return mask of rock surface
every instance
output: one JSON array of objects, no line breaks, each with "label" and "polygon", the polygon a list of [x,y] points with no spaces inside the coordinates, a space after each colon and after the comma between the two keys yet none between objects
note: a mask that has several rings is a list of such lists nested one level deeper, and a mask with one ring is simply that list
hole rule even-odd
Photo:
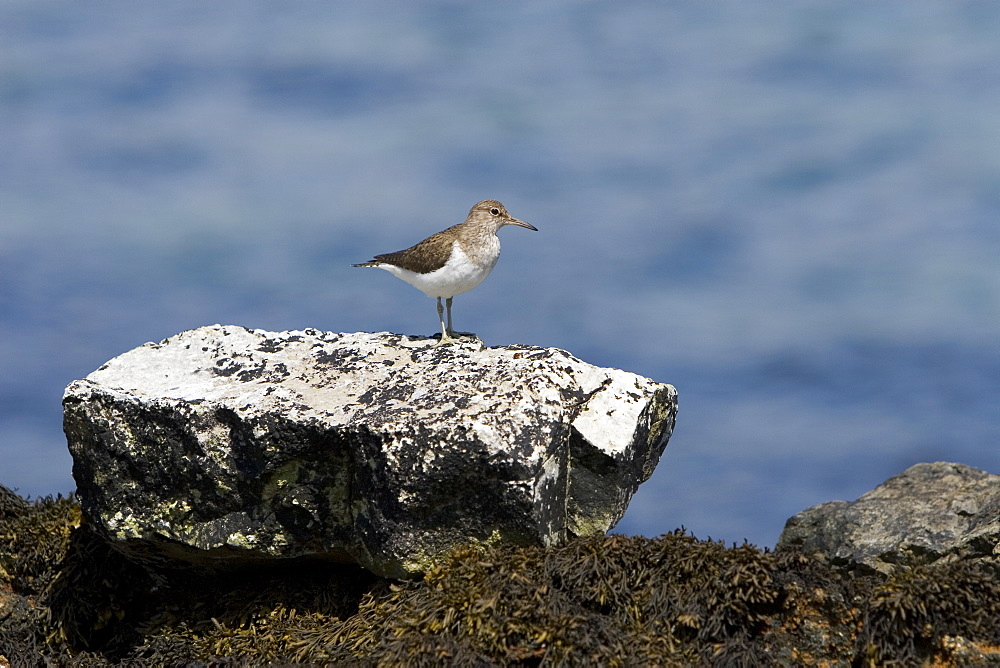
[{"label": "rock surface", "polygon": [[593,367],[558,349],[518,346],[484,349],[478,341],[431,349],[432,340],[385,333],[272,332],[217,325],[189,331],[128,351],[67,388],[64,398],[64,427],[73,459],[79,498],[86,516],[120,548],[145,557],[165,557],[203,564],[309,557],[357,562],[379,574],[398,577],[420,573],[441,554],[468,543],[557,544],[570,535],[601,535],[618,523],[638,485],[651,475],[672,432],[677,406],[676,389],[621,370]]},{"label": "rock surface", "polygon": [[898,566],[914,566],[933,562],[944,557],[966,558],[995,557],[1000,551],[1000,476],[959,464],[938,462],[915,465],[852,502],[835,501],[812,507],[789,519],[778,541],[777,548],[799,546],[804,550],[822,553],[835,562],[846,565],[861,565],[889,574]]}]

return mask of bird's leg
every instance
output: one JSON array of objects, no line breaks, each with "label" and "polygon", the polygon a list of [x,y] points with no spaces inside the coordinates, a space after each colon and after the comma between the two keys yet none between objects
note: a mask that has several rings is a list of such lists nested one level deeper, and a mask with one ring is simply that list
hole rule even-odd
[{"label": "bird's leg", "polygon": [[446,299],[447,309],[447,319],[448,321],[447,326],[449,334],[453,336],[469,336],[478,339],[477,335],[471,332],[455,332],[452,326],[452,317],[451,313],[452,301],[452,296]]},{"label": "bird's leg", "polygon": [[444,314],[444,310],[440,296],[437,299],[437,310],[442,333],[440,339],[434,346],[438,346],[443,344],[452,340],[449,332],[450,330],[450,297],[449,300],[449,306],[448,315],[449,323],[447,328],[445,327]]}]

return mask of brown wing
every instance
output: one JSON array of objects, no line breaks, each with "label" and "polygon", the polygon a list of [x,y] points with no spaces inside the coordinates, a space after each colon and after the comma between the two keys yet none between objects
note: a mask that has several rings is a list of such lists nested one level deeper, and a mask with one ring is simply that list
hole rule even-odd
[{"label": "brown wing", "polygon": [[418,273],[429,273],[438,269],[445,265],[451,255],[455,237],[451,232],[458,225],[433,235],[409,248],[395,252],[377,255],[372,261],[361,266],[372,266],[382,263],[391,264]]}]

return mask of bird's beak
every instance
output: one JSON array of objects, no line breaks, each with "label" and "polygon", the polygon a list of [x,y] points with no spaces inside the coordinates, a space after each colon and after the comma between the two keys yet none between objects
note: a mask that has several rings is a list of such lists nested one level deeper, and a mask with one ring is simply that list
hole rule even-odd
[{"label": "bird's beak", "polygon": [[539,231],[532,225],[524,221],[514,218],[508,218],[504,224],[520,226],[534,231]]}]

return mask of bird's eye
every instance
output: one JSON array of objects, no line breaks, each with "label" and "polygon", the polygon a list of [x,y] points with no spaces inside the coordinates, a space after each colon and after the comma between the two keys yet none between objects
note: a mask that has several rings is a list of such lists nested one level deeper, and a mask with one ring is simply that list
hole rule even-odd
[{"label": "bird's eye", "polygon": [[497,216],[495,215],[500,215],[500,213],[499,209],[494,207],[490,211],[491,214]]}]

